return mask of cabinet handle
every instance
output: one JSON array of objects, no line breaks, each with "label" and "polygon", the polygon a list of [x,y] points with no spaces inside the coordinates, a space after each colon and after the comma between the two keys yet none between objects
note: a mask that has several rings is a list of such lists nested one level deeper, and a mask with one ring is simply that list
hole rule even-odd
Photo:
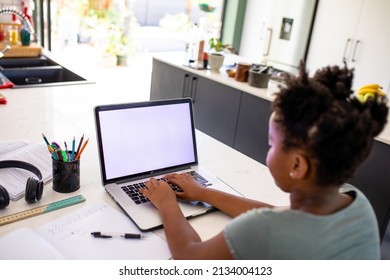
[{"label": "cabinet handle", "polygon": [[346,42],[343,54],[343,61],[347,61],[347,52],[349,48],[349,46],[352,41],[349,37],[346,41]]},{"label": "cabinet handle", "polygon": [[188,97],[188,87],[187,83],[188,85],[189,74],[185,74],[184,77],[183,87],[182,96],[184,97]]},{"label": "cabinet handle", "polygon": [[190,94],[190,98],[192,98],[192,103],[195,103],[196,95],[197,81],[197,77],[193,77],[192,79],[191,86]]},{"label": "cabinet handle", "polygon": [[273,32],[271,28],[267,28],[268,35],[266,45],[265,52],[263,52],[263,56],[268,56],[270,51],[271,44],[272,32]]},{"label": "cabinet handle", "polygon": [[360,46],[361,41],[359,40],[357,40],[354,47],[352,58],[352,62],[356,62],[356,56],[358,48],[359,44]]}]

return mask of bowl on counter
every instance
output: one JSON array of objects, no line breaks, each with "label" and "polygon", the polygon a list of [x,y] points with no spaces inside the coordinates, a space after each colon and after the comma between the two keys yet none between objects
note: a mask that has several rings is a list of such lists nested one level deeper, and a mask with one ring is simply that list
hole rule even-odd
[{"label": "bowl on counter", "polygon": [[236,73],[236,69],[230,68],[231,69],[226,69],[226,71],[227,75],[231,78],[234,78]]}]

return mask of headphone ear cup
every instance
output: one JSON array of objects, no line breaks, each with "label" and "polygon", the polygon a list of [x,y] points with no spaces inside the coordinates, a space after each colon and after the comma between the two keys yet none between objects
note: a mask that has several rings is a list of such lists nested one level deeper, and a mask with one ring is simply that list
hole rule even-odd
[{"label": "headphone ear cup", "polygon": [[3,209],[9,205],[10,200],[8,191],[2,186],[0,184],[0,209]]},{"label": "headphone ear cup", "polygon": [[26,185],[25,198],[25,200],[29,203],[33,203],[38,201],[42,198],[43,188],[43,182],[32,177],[28,178]]}]

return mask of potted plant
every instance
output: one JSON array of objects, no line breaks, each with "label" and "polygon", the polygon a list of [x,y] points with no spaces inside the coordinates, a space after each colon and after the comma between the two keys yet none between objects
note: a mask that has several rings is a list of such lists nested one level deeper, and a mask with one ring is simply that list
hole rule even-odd
[{"label": "potted plant", "polygon": [[127,64],[128,57],[132,56],[137,53],[138,48],[136,39],[139,28],[139,24],[132,10],[132,3],[125,1],[124,5],[113,5],[108,12],[106,24],[107,28],[105,40],[105,53],[109,56],[115,57],[116,61],[116,65],[126,66]]},{"label": "potted plant", "polygon": [[123,34],[124,33],[118,32],[120,33],[115,33],[111,35],[108,39],[108,44],[106,49],[106,53],[114,55],[116,58],[117,63],[115,63],[119,66],[126,66],[128,57],[135,54],[136,52],[136,48],[130,37]]},{"label": "potted plant", "polygon": [[208,63],[211,71],[219,71],[219,70],[222,66],[224,61],[223,46],[222,42],[217,38],[210,38],[208,42],[209,46]]}]

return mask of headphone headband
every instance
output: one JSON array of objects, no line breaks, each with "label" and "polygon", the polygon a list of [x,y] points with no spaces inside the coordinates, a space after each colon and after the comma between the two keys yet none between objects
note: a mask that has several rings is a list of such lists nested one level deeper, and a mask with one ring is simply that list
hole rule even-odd
[{"label": "headphone headband", "polygon": [[27,162],[14,160],[3,160],[5,161],[0,161],[0,169],[7,168],[18,168],[27,170],[31,172],[37,176],[39,180],[42,180],[42,175],[39,169],[35,166]]}]

